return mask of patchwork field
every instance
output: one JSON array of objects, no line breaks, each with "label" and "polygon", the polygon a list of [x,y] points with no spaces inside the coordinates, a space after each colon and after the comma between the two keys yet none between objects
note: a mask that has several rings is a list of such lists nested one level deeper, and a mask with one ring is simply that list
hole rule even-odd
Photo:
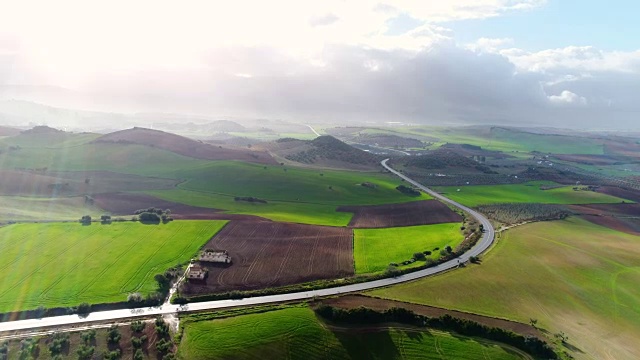
[{"label": "patchwork field", "polygon": [[456,201],[471,207],[482,205],[506,203],[533,203],[556,204],[582,204],[605,203],[621,203],[624,199],[598,192],[583,190],[573,190],[573,186],[563,186],[542,191],[541,186],[558,186],[557,184],[546,182],[537,181],[523,184],[501,185],[491,185],[436,187],[435,190]]},{"label": "patchwork field", "polygon": [[18,224],[0,228],[0,270],[3,275],[0,279],[0,312],[5,312],[34,309],[39,306],[50,307],[75,306],[83,302],[98,303],[125,301],[130,293],[139,292],[144,295],[157,289],[153,275],[164,272],[168,268],[187,261],[217,232],[225,225],[226,221],[175,221],[167,224],[149,225],[128,222],[106,225],[94,224],[86,226],[76,223]]},{"label": "patchwork field", "polygon": [[310,308],[297,307],[257,314],[245,315],[218,320],[186,322],[178,354],[179,359],[300,359],[304,360],[321,359],[492,359],[518,359],[527,358],[512,349],[481,340],[435,331],[423,331],[413,328],[375,327],[361,328],[357,327],[343,328],[329,326],[318,319]]},{"label": "patchwork field", "polygon": [[[270,201],[291,201],[330,205],[371,205],[412,201],[430,198],[424,194],[417,198],[405,195],[395,189],[401,182],[388,174],[345,171],[306,169],[284,166],[266,166],[230,161],[220,161],[200,166],[180,169],[179,172],[167,172],[165,177],[189,179],[178,187],[182,189],[208,193],[238,196],[251,196]],[[361,186],[368,182],[372,186]]]},{"label": "patchwork field", "polygon": [[101,215],[103,211],[94,205],[86,204],[84,197],[43,198],[37,197],[7,196],[1,196],[0,199],[2,206],[0,206],[0,223],[11,221],[45,221],[78,220],[82,216],[86,215],[97,216]]},{"label": "patchwork field", "polygon": [[183,294],[188,295],[236,290],[246,290],[285,285],[319,279],[345,277],[353,274],[353,246],[351,230],[346,228],[327,227],[282,223],[247,221],[232,221],[225,228],[206,244],[206,248],[228,251],[233,261],[233,265],[225,267],[204,264],[209,271],[206,282],[194,281],[184,285]]},{"label": "patchwork field", "polygon": [[339,207],[336,211],[355,213],[348,226],[358,228],[382,228],[408,226],[458,222],[462,221],[462,217],[453,211],[440,201],[434,200],[428,200],[397,204],[380,205],[362,206],[347,206]]},{"label": "patchwork field", "polygon": [[352,213],[336,212],[336,205],[328,205],[303,202],[270,201],[266,204],[262,203],[253,203],[242,201],[235,201],[234,196],[175,189],[177,190],[151,191],[145,193],[155,197],[176,203],[185,204],[198,207],[221,209],[227,213],[250,215],[255,215],[275,221],[290,222],[318,225],[339,226],[347,226],[352,217]]},{"label": "patchwork field", "polygon": [[171,210],[171,214],[172,218],[177,219],[205,220],[267,220],[256,216],[246,215],[228,214],[216,209],[210,208],[193,206],[161,199],[149,195],[138,193],[106,193],[94,195],[94,205],[115,215],[132,215],[137,210],[152,207]]},{"label": "patchwork field", "polygon": [[485,255],[481,265],[472,265],[460,270],[406,284],[370,292],[376,296],[526,322],[531,318],[538,319],[538,325],[553,334],[561,331],[568,334],[571,354],[580,359],[640,359],[640,346],[636,340],[640,337],[640,292],[637,285],[640,280],[640,267],[637,260],[640,256],[640,237],[629,235],[598,226],[576,217],[567,220],[529,224],[507,231],[499,240],[495,248]]},{"label": "patchwork field", "polygon": [[[461,223],[446,223],[442,224],[380,229],[354,229],[354,256],[356,273],[372,273],[386,270],[390,263],[400,263],[406,260],[410,260],[415,252],[433,251],[427,258],[435,259],[439,258],[441,249],[443,249],[448,245],[454,248],[463,241],[463,237],[460,231]],[[424,265],[425,261],[417,261],[404,267],[408,268]]]}]

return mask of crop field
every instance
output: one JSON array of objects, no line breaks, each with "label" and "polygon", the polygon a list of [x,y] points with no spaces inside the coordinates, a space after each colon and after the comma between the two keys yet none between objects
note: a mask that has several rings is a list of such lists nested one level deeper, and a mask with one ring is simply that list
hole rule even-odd
[{"label": "crop field", "polygon": [[640,291],[637,285],[640,280],[640,269],[637,260],[640,256],[640,238],[595,225],[581,219],[572,217],[567,220],[529,224],[509,230],[502,235],[494,249],[482,257],[482,265],[471,265],[457,271],[371,292],[376,296],[526,322],[531,318],[538,319],[538,326],[553,334],[562,331],[568,335],[570,345],[576,348],[570,354],[579,359],[593,358],[630,359],[640,358],[640,344],[636,341],[640,336]]},{"label": "crop field", "polygon": [[125,301],[130,293],[139,292],[144,295],[156,289],[154,275],[163,272],[168,268],[187,261],[216,233],[225,225],[226,221],[176,221],[160,225],[149,225],[127,222],[102,225],[96,223],[86,226],[76,223],[18,224],[0,228],[0,270],[3,275],[0,279],[0,312],[5,312],[34,309],[39,306],[50,307],[75,306],[83,302],[98,303]]},{"label": "crop field", "polygon": [[176,189],[177,190],[149,191],[145,193],[158,198],[177,203],[206,208],[222,209],[224,212],[233,214],[254,215],[275,221],[289,222],[318,225],[339,226],[347,226],[352,217],[352,213],[336,212],[336,205],[327,205],[297,202],[270,201],[266,204],[235,201],[233,196],[199,192]]},{"label": "crop field", "polygon": [[175,219],[200,220],[266,220],[266,219],[250,215],[229,214],[216,209],[210,208],[193,206],[165,200],[141,193],[106,193],[93,196],[94,200],[94,205],[109,212],[113,215],[132,215],[136,210],[145,209],[152,207],[163,209],[167,209],[171,211],[171,217]]},{"label": "crop field", "polygon": [[611,229],[634,235],[640,235],[640,204],[634,203],[632,204],[600,204],[578,205],[569,206],[570,210],[578,214],[584,219],[595,224],[607,227]]},{"label": "crop field", "polygon": [[343,277],[353,275],[353,250],[352,233],[350,229],[342,228],[255,221],[232,221],[204,247],[220,250],[227,250],[233,261],[231,266],[204,265],[209,271],[206,283],[192,282],[184,285],[183,294],[188,295],[236,290],[247,290],[278,286],[320,279]]},{"label": "crop field", "polygon": [[436,200],[428,200],[397,204],[380,205],[362,206],[349,206],[339,207],[337,211],[355,213],[349,224],[350,227],[361,228],[383,228],[407,226],[423,225],[456,222],[462,221],[462,217],[441,202]]},{"label": "crop field", "polygon": [[0,201],[3,203],[0,207],[0,222],[17,221],[42,221],[77,220],[84,215],[98,216],[104,212],[95,206],[85,204],[84,197],[43,198],[35,197],[8,196],[0,196]]},{"label": "crop field", "polygon": [[178,352],[178,359],[211,359],[215,358],[252,359],[406,359],[522,359],[522,355],[512,349],[477,339],[435,331],[422,331],[412,328],[377,327],[361,328],[356,327],[340,328],[326,325],[317,318],[311,309],[304,307],[295,307],[258,314],[249,314],[218,320],[187,322],[184,326],[184,333]]},{"label": "crop field", "polygon": [[621,203],[624,199],[597,192],[585,190],[573,190],[573,186],[564,186],[547,190],[541,190],[541,186],[554,186],[558,185],[554,183],[537,181],[523,184],[499,185],[489,185],[436,187],[435,190],[456,201],[468,206],[473,207],[483,205],[507,203],[532,203],[555,204],[582,204],[605,203]]},{"label": "crop field", "polygon": [[[441,224],[379,229],[354,229],[354,250],[355,268],[357,274],[378,272],[386,270],[390,263],[394,262],[399,264],[403,261],[411,259],[415,252],[433,251],[428,258],[437,259],[440,255],[440,250],[448,245],[455,248],[463,239],[460,229],[461,223],[446,223]],[[424,265],[425,261],[417,261],[405,267],[413,267]]]},{"label": "crop field", "polygon": [[146,177],[103,171],[79,172],[56,172],[0,170],[0,194],[15,196],[19,195],[28,196],[55,197],[81,196],[85,194],[92,194],[117,191],[129,191],[159,189],[172,189],[179,182],[176,180]]},{"label": "crop field", "polygon": [[[238,196],[251,196],[266,200],[278,201],[294,201],[330,205],[371,205],[414,201],[418,199],[430,199],[425,193],[418,198],[405,195],[394,189],[402,182],[388,174],[329,170],[320,170],[282,166],[267,166],[231,161],[220,161],[200,166],[183,169],[178,173],[165,173],[170,178],[184,178],[188,180],[178,186],[182,189],[208,193]],[[361,186],[366,182],[373,186]]]}]

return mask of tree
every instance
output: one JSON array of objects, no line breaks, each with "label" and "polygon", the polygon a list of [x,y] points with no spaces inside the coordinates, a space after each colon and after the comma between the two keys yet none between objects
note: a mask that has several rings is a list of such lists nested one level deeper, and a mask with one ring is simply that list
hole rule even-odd
[{"label": "tree", "polygon": [[144,354],[142,350],[143,349],[137,349],[134,354],[133,357],[134,360],[143,360],[144,358]]},{"label": "tree", "polygon": [[85,302],[86,303],[81,303],[77,308],[76,310],[77,314],[81,317],[87,317],[91,312],[91,305]]},{"label": "tree", "polygon": [[426,258],[425,254],[421,252],[417,252],[413,254],[413,259],[417,261],[420,260],[425,260]]},{"label": "tree", "polygon": [[534,318],[530,318],[530,325],[534,327],[535,329],[538,321],[538,320]]},{"label": "tree", "polygon": [[108,342],[110,344],[118,344],[121,338],[121,335],[119,330],[117,326],[113,325],[109,328],[107,336]]},{"label": "tree", "polygon": [[91,224],[92,219],[90,215],[84,215],[80,220],[80,221],[83,225],[87,225]]}]

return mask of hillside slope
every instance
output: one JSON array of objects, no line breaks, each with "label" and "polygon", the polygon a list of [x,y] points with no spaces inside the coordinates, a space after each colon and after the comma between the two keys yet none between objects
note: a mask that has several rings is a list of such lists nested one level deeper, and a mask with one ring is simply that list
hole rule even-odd
[{"label": "hillside slope", "polygon": [[211,160],[239,160],[257,163],[276,164],[276,162],[268,153],[261,151],[242,150],[225,148],[221,146],[215,146],[197,141],[181,136],[156,130],[134,127],[135,128],[115,132],[102,136],[94,140],[94,143],[110,143],[135,144],[149,146],[170,151],[182,155],[200,159]]},{"label": "hillside slope", "polygon": [[280,139],[269,144],[264,144],[264,148],[288,160],[300,163],[320,166],[337,167],[352,169],[370,169],[378,166],[379,162],[382,158],[378,156],[355,148],[339,140],[332,136],[320,136],[313,140],[307,141],[288,138]]}]

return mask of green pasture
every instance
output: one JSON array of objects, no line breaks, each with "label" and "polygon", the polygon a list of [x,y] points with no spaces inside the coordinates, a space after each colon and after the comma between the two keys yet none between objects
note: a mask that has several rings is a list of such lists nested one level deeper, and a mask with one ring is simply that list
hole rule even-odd
[{"label": "green pasture", "polygon": [[26,197],[18,196],[0,196],[0,200],[2,204],[0,207],[0,222],[15,221],[41,221],[64,220],[78,220],[84,215],[98,216],[104,213],[104,211],[94,206],[85,204],[84,197],[54,198]]},{"label": "green pasture", "polygon": [[299,223],[317,225],[340,226],[347,226],[353,215],[352,213],[340,212],[336,211],[337,206],[296,202],[286,202],[270,201],[266,204],[252,203],[241,201],[235,201],[233,196],[199,192],[176,189],[177,190],[167,190],[147,191],[146,193],[162,199],[195,206],[218,209],[223,209],[228,213],[259,216],[276,221]]},{"label": "green pasture", "polygon": [[0,270],[3,275],[0,279],[0,312],[5,312],[34,309],[39,306],[50,307],[75,306],[83,302],[102,303],[126,301],[128,294],[138,292],[144,295],[156,290],[155,274],[164,272],[168,268],[187,261],[217,232],[225,225],[226,221],[176,221],[165,224],[153,225],[127,222],[104,225],[96,223],[86,226],[76,223],[18,224],[0,228]]},{"label": "green pasture", "polygon": [[434,277],[370,292],[375,296],[475,313],[524,322],[534,319],[552,338],[554,333],[563,332],[568,335],[570,345],[567,349],[575,358],[589,359],[596,358],[629,359],[640,358],[640,343],[631,340],[640,338],[640,264],[640,237],[626,234],[592,224],[578,218],[560,221],[536,223],[515,228],[504,233],[493,249],[483,256],[481,265],[470,265],[465,268]]},{"label": "green pasture", "polygon": [[305,360],[322,359],[522,359],[522,355],[514,350],[481,340],[435,331],[421,331],[415,328],[339,328],[326,325],[319,320],[311,309],[304,307],[294,307],[258,314],[243,315],[219,320],[188,322],[184,323],[184,331],[177,355],[179,359],[301,359]]},{"label": "green pasture", "polygon": [[[445,223],[441,224],[377,229],[354,229],[354,253],[355,269],[357,274],[380,272],[386,270],[390,263],[399,263],[412,258],[413,254],[417,252],[432,251],[432,255],[427,257],[435,260],[440,257],[440,251],[448,245],[454,249],[463,239],[460,229],[461,223]],[[400,268],[407,268],[425,265],[425,261],[418,261]],[[437,247],[441,250],[433,250]]]},{"label": "green pasture", "polygon": [[[218,161],[188,168],[182,168],[177,172],[166,172],[164,177],[188,179],[178,187],[187,190],[238,196],[252,196],[267,200],[282,201],[294,201],[330,205],[363,205],[393,203],[428,199],[427,195],[416,197],[410,197],[401,193],[395,189],[402,181],[387,174],[349,171],[321,170],[275,165],[263,165],[232,161]],[[363,181],[375,184],[375,188],[362,186]]]},{"label": "green pasture", "polygon": [[434,187],[435,190],[456,201],[468,206],[473,207],[483,205],[507,203],[533,203],[556,204],[580,204],[603,203],[619,203],[625,200],[619,198],[596,192],[585,190],[574,191],[572,186],[566,186],[545,190],[540,189],[541,186],[554,186],[558,184],[547,182],[536,181],[522,184],[498,185],[478,185],[464,186]]}]

